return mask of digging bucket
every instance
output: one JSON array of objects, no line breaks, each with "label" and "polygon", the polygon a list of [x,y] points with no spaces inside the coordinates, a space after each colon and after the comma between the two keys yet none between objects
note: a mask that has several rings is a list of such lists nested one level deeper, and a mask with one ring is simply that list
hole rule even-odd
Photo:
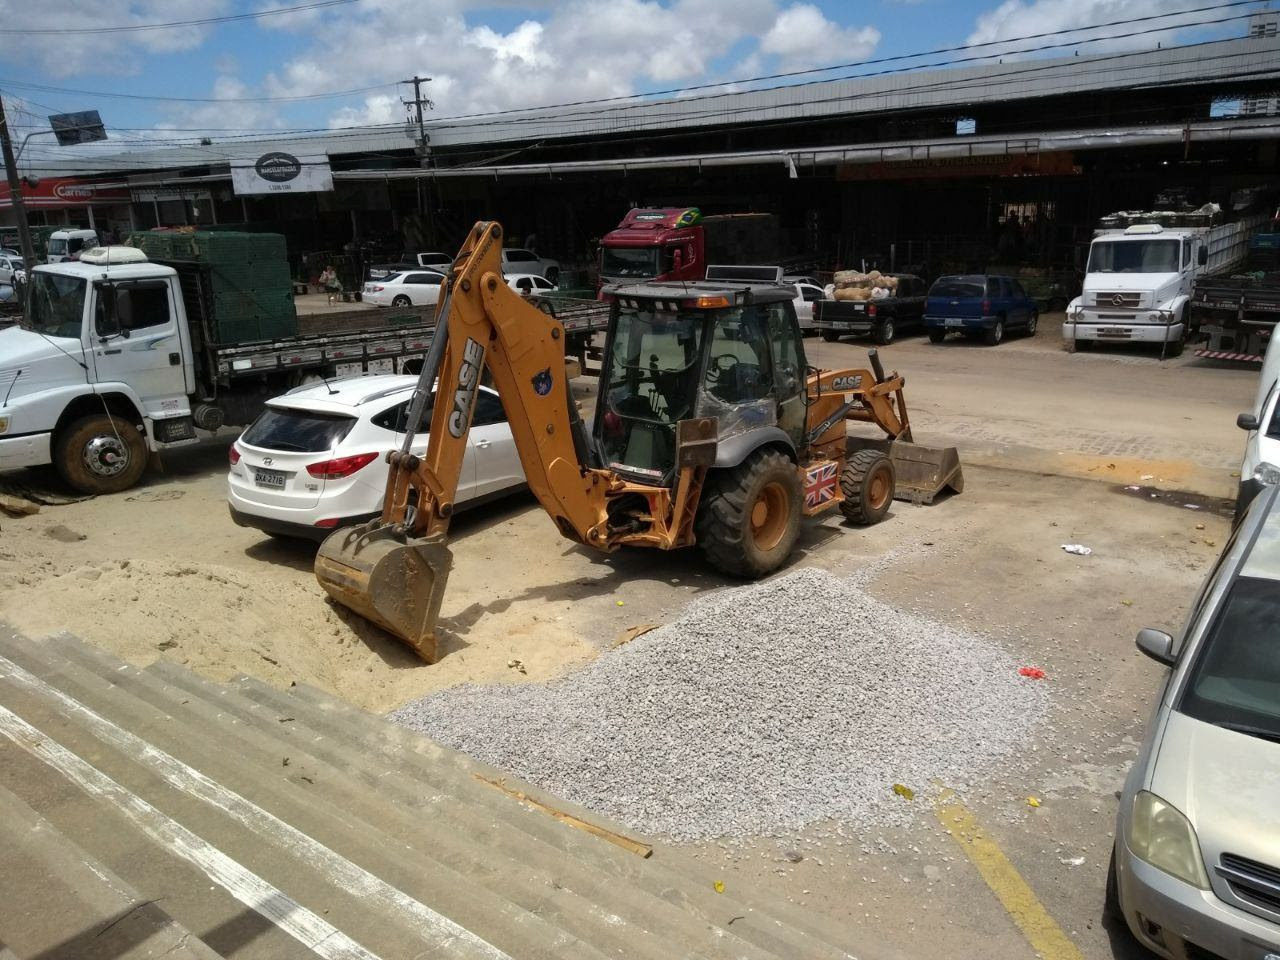
[{"label": "digging bucket", "polygon": [[940,492],[949,488],[956,493],[962,493],[964,484],[962,468],[956,447],[934,447],[903,440],[877,440],[849,437],[847,448],[850,455],[858,449],[875,448],[887,453],[894,464],[896,478],[894,499],[926,504],[931,504]]},{"label": "digging bucket", "polygon": [[315,559],[314,571],[321,586],[337,602],[383,628],[410,646],[425,662],[432,663],[437,659],[436,623],[453,558],[442,538],[406,539],[394,525],[375,520],[356,527],[336,531],[324,540]]}]

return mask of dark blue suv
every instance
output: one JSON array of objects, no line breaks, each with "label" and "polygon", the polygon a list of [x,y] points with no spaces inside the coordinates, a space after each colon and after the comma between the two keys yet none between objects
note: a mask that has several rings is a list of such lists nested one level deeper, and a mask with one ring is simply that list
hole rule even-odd
[{"label": "dark blue suv", "polygon": [[1027,295],[1017,280],[1009,277],[982,275],[960,275],[940,277],[929,290],[924,319],[930,340],[935,343],[941,343],[949,332],[963,332],[971,336],[981,334],[988,345],[998,345],[1008,331],[1019,330],[1029,336],[1034,335],[1038,322],[1038,303]]}]

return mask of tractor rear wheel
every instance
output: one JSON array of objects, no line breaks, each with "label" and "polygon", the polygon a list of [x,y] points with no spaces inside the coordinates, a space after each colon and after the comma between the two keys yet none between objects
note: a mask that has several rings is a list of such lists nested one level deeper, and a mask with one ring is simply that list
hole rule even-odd
[{"label": "tractor rear wheel", "polygon": [[840,479],[843,499],[840,505],[841,512],[850,521],[864,525],[874,524],[885,518],[894,497],[896,482],[896,472],[892,461],[886,454],[874,449],[863,449],[855,452],[846,463]]},{"label": "tractor rear wheel", "polygon": [[737,467],[714,472],[708,479],[696,523],[697,541],[708,561],[719,570],[733,576],[751,579],[762,577],[781,566],[791,554],[799,533],[803,493],[796,466],[788,457],[774,450],[760,450]]}]

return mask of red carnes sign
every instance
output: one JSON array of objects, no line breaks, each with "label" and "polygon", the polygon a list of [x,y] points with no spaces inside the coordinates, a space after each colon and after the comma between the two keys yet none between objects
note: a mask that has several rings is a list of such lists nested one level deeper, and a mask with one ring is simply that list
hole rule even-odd
[{"label": "red carnes sign", "polygon": [[[105,187],[77,178],[46,178],[39,181],[36,186],[23,185],[21,196],[25,205],[31,208],[45,209],[123,203],[130,202],[130,193],[126,187]],[[10,207],[12,203],[8,184],[0,181],[0,209]]]}]

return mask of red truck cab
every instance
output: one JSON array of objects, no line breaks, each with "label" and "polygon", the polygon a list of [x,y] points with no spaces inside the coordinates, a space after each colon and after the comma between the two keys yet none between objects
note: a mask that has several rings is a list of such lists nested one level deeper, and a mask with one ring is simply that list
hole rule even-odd
[{"label": "red truck cab", "polygon": [[601,239],[599,272],[601,285],[638,282],[646,280],[702,280],[706,271],[704,230],[699,224],[702,218],[699,208],[636,208],[628,211],[620,225]]}]

